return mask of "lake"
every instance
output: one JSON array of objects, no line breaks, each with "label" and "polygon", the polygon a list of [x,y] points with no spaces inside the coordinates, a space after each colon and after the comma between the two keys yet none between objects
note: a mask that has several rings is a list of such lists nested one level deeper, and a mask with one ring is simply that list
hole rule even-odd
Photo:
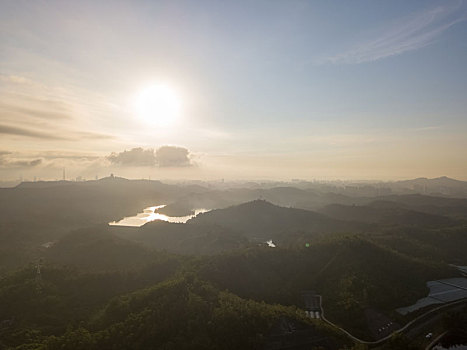
[{"label": "lake", "polygon": [[142,226],[147,223],[152,221],[159,220],[174,223],[186,223],[190,219],[201,213],[209,211],[205,209],[196,209],[194,214],[186,216],[174,217],[161,214],[157,212],[160,209],[165,207],[167,205],[158,205],[156,206],[152,206],[144,209],[142,213],[138,213],[136,216],[126,217],[121,220],[117,221],[110,222],[109,225],[114,226],[123,226],[138,227]]}]

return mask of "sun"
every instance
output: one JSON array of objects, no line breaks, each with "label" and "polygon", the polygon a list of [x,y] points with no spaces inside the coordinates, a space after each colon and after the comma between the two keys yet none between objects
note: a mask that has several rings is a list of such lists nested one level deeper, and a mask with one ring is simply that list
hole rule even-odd
[{"label": "sun", "polygon": [[147,87],[138,93],[134,101],[134,108],[137,115],[140,118],[146,123],[159,126],[169,126],[174,124],[179,119],[181,110],[181,101],[179,95],[169,86],[162,84],[155,84]]}]

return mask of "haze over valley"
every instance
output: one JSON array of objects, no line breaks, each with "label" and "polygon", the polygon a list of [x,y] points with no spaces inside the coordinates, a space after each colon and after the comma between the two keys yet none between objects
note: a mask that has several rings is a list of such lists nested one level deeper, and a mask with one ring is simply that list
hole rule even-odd
[{"label": "haze over valley", "polygon": [[[130,180],[113,176],[92,181],[29,182],[10,188],[0,188],[2,303],[7,316],[2,327],[5,348],[25,344],[25,333],[35,329],[26,342],[48,347],[61,346],[76,339],[90,347],[110,346],[116,340],[106,340],[108,331],[116,339],[142,345],[158,338],[157,333],[143,331],[147,322],[173,322],[173,332],[180,332],[192,316],[179,317],[171,313],[151,321],[137,305],[154,293],[196,293],[206,309],[195,333],[185,333],[174,346],[194,341],[207,342],[197,337],[208,336],[212,347],[270,347],[286,344],[304,348],[317,345],[327,348],[342,348],[359,342],[339,331],[339,326],[361,341],[372,342],[382,339],[381,346],[392,347],[391,333],[413,320],[420,326],[417,316],[441,305],[459,312],[465,293],[465,258],[467,211],[467,199],[459,195],[439,194],[441,183],[445,192],[467,188],[467,183],[444,178],[400,183],[344,186],[337,184],[309,182],[289,183],[239,183],[168,184],[153,180]],[[237,339],[227,346],[218,342],[205,322],[225,322],[218,317],[232,317],[240,323],[215,332]],[[322,297],[322,304],[316,317],[309,318],[303,293],[309,290]],[[447,300],[434,299],[428,288],[435,282],[455,284]],[[235,338],[234,327],[245,328],[244,312],[249,312],[255,323],[250,335]],[[95,317],[132,299],[130,310],[119,310],[120,317],[102,314],[107,320],[96,324]],[[181,299],[140,307],[156,310],[181,306]],[[221,316],[226,306],[224,302],[238,304],[238,316]],[[419,333],[402,332],[405,341],[417,344],[424,336]],[[122,220],[140,212],[148,207],[146,214],[138,214],[146,223]],[[118,328],[120,324],[141,329],[136,333],[130,334]],[[186,311],[199,307],[190,302],[182,308]],[[426,185],[421,190],[430,194],[416,192],[420,181]],[[302,331],[283,331],[284,324]],[[66,331],[63,325],[82,324]],[[184,218],[170,223],[165,218]],[[227,302],[222,298],[238,298]],[[325,309],[326,323],[321,316]]]},{"label": "haze over valley", "polygon": [[461,350],[467,346],[467,0],[317,1],[313,0],[191,1],[112,1],[0,0],[0,350],[193,350],[246,349],[383,350]]}]

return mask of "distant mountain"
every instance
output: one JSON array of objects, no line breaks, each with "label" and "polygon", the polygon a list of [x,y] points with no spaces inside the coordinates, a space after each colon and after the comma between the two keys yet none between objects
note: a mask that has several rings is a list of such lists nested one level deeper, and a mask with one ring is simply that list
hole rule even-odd
[{"label": "distant mountain", "polygon": [[[415,302],[427,293],[426,281],[460,275],[454,265],[467,266],[467,199],[447,195],[433,196],[417,193],[405,184],[401,186],[402,195],[383,195],[381,190],[377,196],[362,197],[358,194],[376,192],[355,187],[346,192],[357,194],[348,197],[329,185],[326,193],[318,184],[311,190],[283,186],[213,190],[195,184],[175,185],[152,181],[111,177],[96,181],[76,182],[66,181],[23,183],[15,188],[0,189],[0,349],[132,349],[136,348],[195,349],[349,348],[351,343],[320,322],[305,319],[303,291],[313,291],[321,296],[326,317],[355,335],[366,339],[384,337],[373,322],[405,324],[411,316],[395,315],[395,308]],[[108,226],[108,222],[140,212],[144,207],[168,203],[167,213],[180,213],[202,207],[214,209],[182,224],[154,221],[139,227]],[[300,205],[307,208],[321,208],[319,212],[296,208]],[[274,249],[263,243],[270,239],[277,245]],[[452,180],[440,179],[443,184]]]},{"label": "distant mountain", "polygon": [[407,194],[405,195],[394,195],[381,197],[376,201],[371,202],[371,206],[376,207],[387,207],[392,205],[389,202],[393,203],[392,206],[402,208],[409,209],[425,213],[437,215],[443,215],[455,218],[467,219],[467,198],[452,198],[432,196],[417,194]]},{"label": "distant mountain", "polygon": [[188,225],[199,224],[203,224],[216,225],[240,232],[251,238],[269,239],[280,234],[289,234],[300,232],[319,234],[333,232],[349,232],[362,231],[368,228],[366,225],[336,220],[315,212],[300,209],[280,207],[263,200],[257,200],[224,209],[219,209],[204,213],[188,221]]},{"label": "distant mountain", "polygon": [[[198,208],[216,209],[191,221],[186,225],[148,224],[131,237],[135,241],[142,242],[154,248],[185,254],[209,254],[246,247],[253,242],[272,240],[282,246],[292,246],[306,242],[321,234],[351,232],[378,232],[381,225],[404,225],[428,228],[452,226],[453,221],[467,222],[467,199],[416,194],[390,195],[375,197],[353,197],[333,192],[325,192],[318,184],[312,189],[299,189],[289,186],[250,188],[237,187],[224,190],[215,190],[192,183],[176,185],[147,180],[132,180],[116,177],[108,177],[99,180],[79,182],[69,181],[25,182],[14,188],[0,188],[0,263],[0,272],[15,266],[19,266],[41,254],[43,244],[58,239],[73,230],[118,220],[126,216],[134,215],[146,207],[161,204],[170,204],[164,209],[168,215],[182,215]],[[442,178],[438,181],[459,183],[455,180]],[[338,204],[322,211],[316,212],[331,204]]]},{"label": "distant mountain", "polygon": [[467,181],[461,181],[444,176],[442,177],[434,178],[430,179],[426,178],[419,178],[395,182],[391,184],[391,187],[395,189],[396,193],[399,192],[410,191],[424,194],[439,195],[443,195],[457,197],[467,197]]},{"label": "distant mountain", "polygon": [[130,180],[114,177],[110,177],[94,181],[76,182],[68,181],[34,182],[25,182],[14,188],[0,188],[0,273],[6,269],[20,266],[29,261],[38,257],[43,249],[42,244],[59,239],[73,230],[100,224],[105,225],[109,222],[139,213],[146,207],[172,202],[191,193],[197,193],[207,190],[198,185],[174,185],[164,184],[159,181],[139,180]]},{"label": "distant mountain", "polygon": [[137,213],[148,206],[166,204],[191,193],[203,192],[203,188],[196,185],[168,185],[159,181],[139,180],[131,180],[115,177],[110,177],[94,181],[76,182],[67,181],[37,182],[23,182],[15,188],[0,188],[0,221],[4,223],[15,222],[24,222],[46,223],[51,227],[57,227],[76,228],[99,223],[104,223]]},{"label": "distant mountain", "polygon": [[190,193],[202,193],[207,191],[207,189],[201,186],[192,184],[186,185],[178,185],[166,184],[157,180],[152,180],[138,179],[132,180],[115,176],[110,176],[98,180],[80,181],[70,181],[66,180],[50,181],[22,182],[15,187],[17,189],[39,189],[60,187],[63,188],[98,189],[109,189],[119,191],[132,191],[151,190],[166,195],[176,194],[183,190],[183,195]]},{"label": "distant mountain", "polygon": [[422,177],[410,180],[406,180],[395,182],[398,184],[404,185],[411,184],[424,185],[435,186],[458,187],[467,187],[467,181],[463,181],[454,179],[444,176],[440,177],[431,179]]},{"label": "distant mountain", "polygon": [[335,219],[342,220],[351,220],[369,223],[375,223],[385,225],[416,226],[431,228],[455,226],[460,223],[456,220],[440,215],[430,214],[404,208],[405,207],[394,202],[386,201],[377,201],[365,206],[349,206],[337,204],[332,204],[321,209],[320,212]]},{"label": "distant mountain", "polygon": [[259,199],[265,200],[279,206],[299,208],[311,210],[315,210],[324,206],[335,203],[351,205],[352,204],[366,204],[371,200],[367,198],[352,197],[337,193],[331,192],[324,192],[313,189],[300,189],[288,186],[280,186],[282,187],[262,188],[233,188],[225,190],[214,190],[197,193],[193,192],[172,202],[160,211],[169,215],[174,215],[181,216],[190,214],[193,210],[201,208],[208,209],[221,209]]},{"label": "distant mountain", "polygon": [[77,182],[68,181],[64,180],[59,180],[57,181],[38,181],[32,182],[28,181],[24,181],[18,184],[18,185],[14,187],[18,189],[29,188],[48,188],[52,187],[65,186],[69,185],[78,184]]}]

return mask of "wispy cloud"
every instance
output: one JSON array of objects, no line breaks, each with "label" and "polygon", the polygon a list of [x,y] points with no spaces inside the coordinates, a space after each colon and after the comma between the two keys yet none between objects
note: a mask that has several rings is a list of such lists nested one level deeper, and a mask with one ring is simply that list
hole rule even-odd
[{"label": "wispy cloud", "polygon": [[7,151],[0,151],[0,168],[24,168],[35,167],[41,164],[42,162],[42,158],[23,160],[14,158],[12,155],[14,153]]},{"label": "wispy cloud", "polygon": [[345,52],[321,60],[321,63],[345,64],[357,64],[374,61],[398,55],[425,47],[434,43],[444,32],[457,23],[467,20],[467,11],[461,2],[454,6],[450,6],[444,5],[424,11],[398,21],[383,30],[381,34],[376,38],[357,45],[353,48]]},{"label": "wispy cloud", "polygon": [[[91,99],[85,97],[79,98],[74,94],[74,90],[59,86],[44,85],[36,80],[18,75],[6,75],[0,73],[0,131],[1,139],[0,146],[10,147],[12,142],[20,142],[34,139],[44,144],[54,141],[55,147],[63,141],[70,142],[86,141],[91,143],[106,140],[115,140],[116,136],[110,135],[108,129],[94,127],[94,121],[101,113],[96,106],[92,106],[87,102]],[[89,123],[92,117],[93,123]]]},{"label": "wispy cloud", "polygon": [[10,75],[0,74],[0,81],[12,83],[21,84],[34,84],[31,80],[21,76],[15,75]]},{"label": "wispy cloud", "polygon": [[70,139],[73,140],[80,141],[81,139],[94,140],[110,140],[115,139],[115,136],[107,134],[98,133],[92,132],[81,131],[79,132],[74,132],[70,134]]},{"label": "wispy cloud", "polygon": [[[43,119],[71,119],[70,114],[59,110],[56,103],[50,103],[49,109],[42,108],[34,106],[27,107],[25,106],[21,106],[10,104],[3,104],[0,100],[0,114],[4,116],[8,115],[17,118],[15,119],[33,117]],[[55,106],[55,110],[51,109]]]},{"label": "wispy cloud", "polygon": [[87,130],[85,120],[92,113],[77,106],[68,98],[59,92],[60,89],[50,88],[35,81],[21,76],[0,74],[0,134],[5,144],[12,140],[18,140],[22,138],[34,139],[44,141],[86,141],[115,139],[115,137],[106,133]]},{"label": "wispy cloud", "polygon": [[8,135],[23,136],[41,139],[56,140],[66,140],[67,138],[51,133],[49,133],[32,129],[6,125],[0,125],[0,134]]},{"label": "wispy cloud", "polygon": [[86,139],[113,139],[114,137],[110,135],[88,132],[84,132],[58,131],[51,133],[46,131],[23,127],[0,124],[0,134],[26,137],[39,139],[52,140],[79,141]]},{"label": "wispy cloud", "polygon": [[427,126],[416,128],[413,130],[416,131],[422,132],[435,131],[439,130],[443,127],[438,125],[439,126]]},{"label": "wispy cloud", "polygon": [[92,174],[96,171],[105,169],[109,166],[109,162],[103,157],[94,154],[85,154],[55,151],[18,151],[0,150],[0,174],[9,174],[10,171],[20,170],[26,174],[30,171],[34,171],[28,175],[41,176],[45,174],[49,174],[57,175],[56,170],[60,169],[60,175],[63,168],[78,170],[78,172],[82,172],[86,170],[91,170]]}]

